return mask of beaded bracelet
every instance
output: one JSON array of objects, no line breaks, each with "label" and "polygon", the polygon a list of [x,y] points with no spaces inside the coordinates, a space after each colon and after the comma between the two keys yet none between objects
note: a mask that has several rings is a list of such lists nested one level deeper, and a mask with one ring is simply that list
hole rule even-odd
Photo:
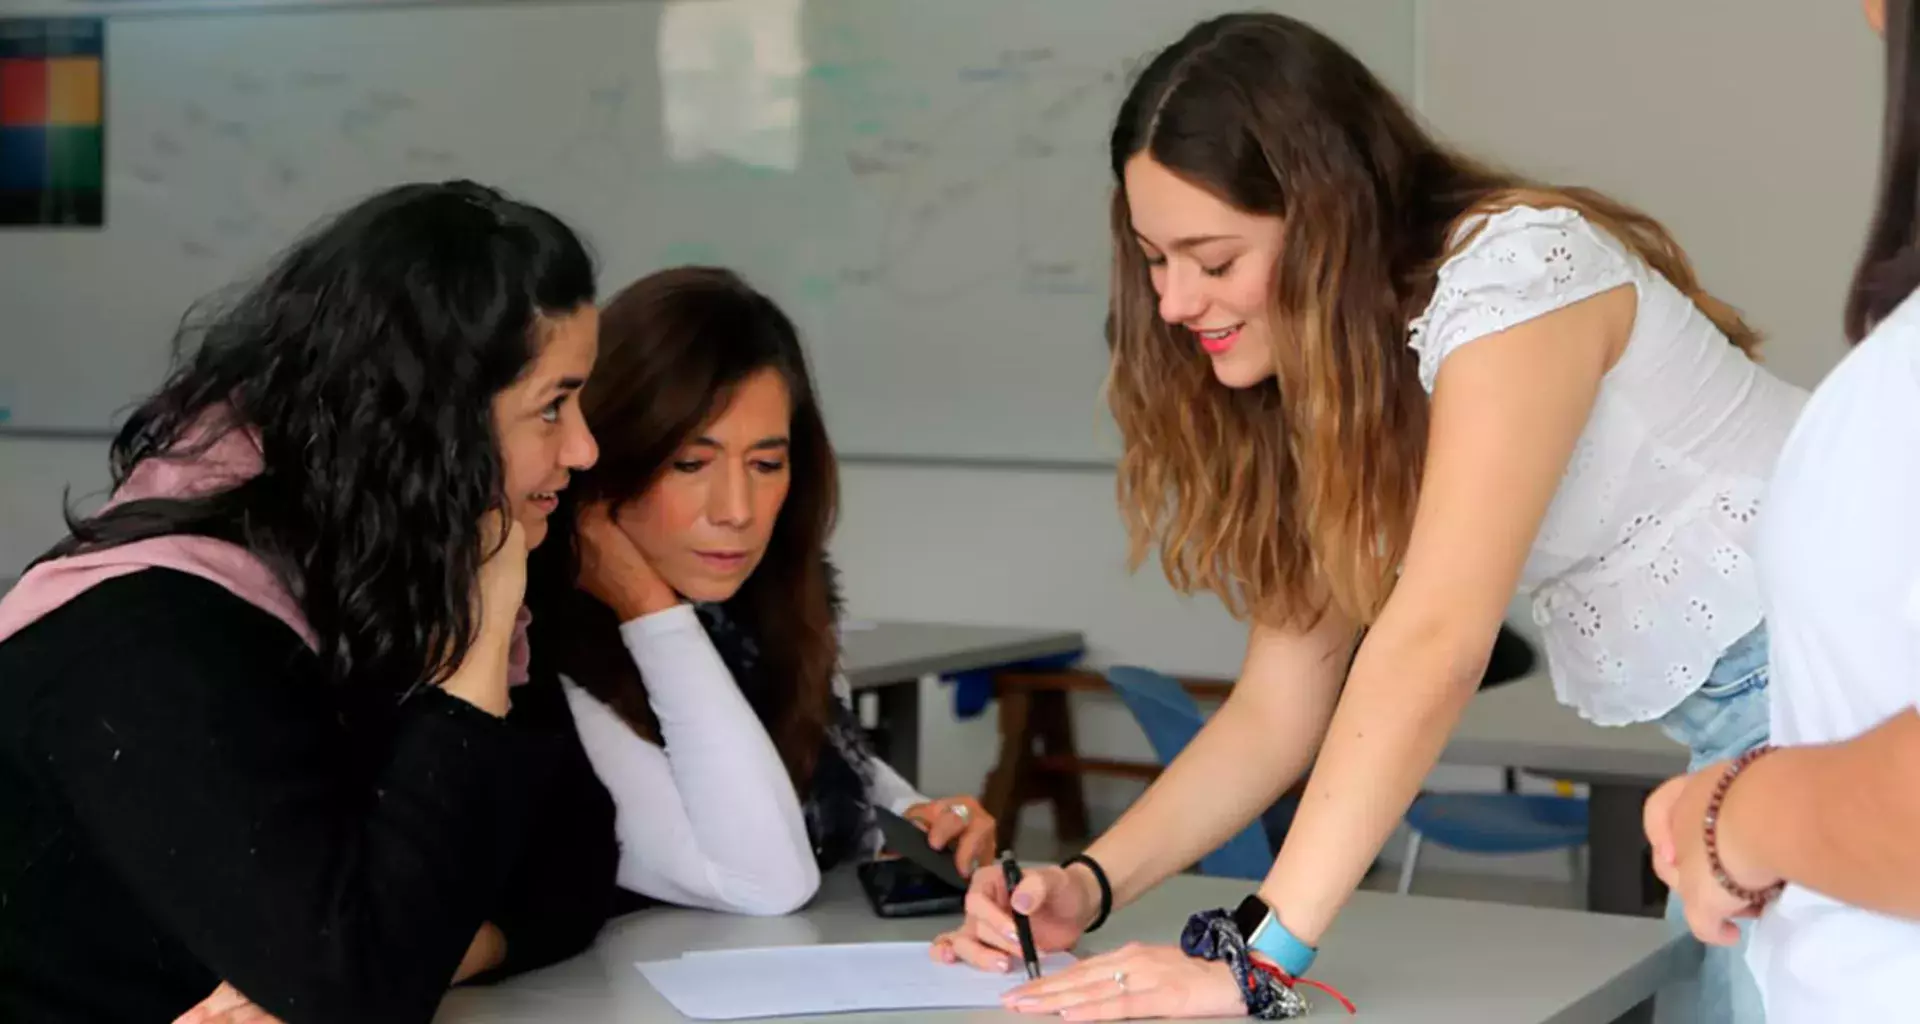
[{"label": "beaded bracelet", "polygon": [[1749,889],[1735,882],[1725,868],[1718,849],[1717,828],[1722,805],[1735,779],[1750,765],[1776,748],[1769,744],[1763,744],[1742,754],[1730,763],[1716,785],[1706,810],[1704,820],[1704,841],[1710,869],[1719,885],[1728,893],[1757,911],[1781,893],[1785,883],[1777,882],[1762,889]]}]

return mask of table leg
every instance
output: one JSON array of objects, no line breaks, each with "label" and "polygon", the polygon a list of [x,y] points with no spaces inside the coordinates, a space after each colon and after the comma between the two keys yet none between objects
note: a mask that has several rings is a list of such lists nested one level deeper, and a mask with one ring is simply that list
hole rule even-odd
[{"label": "table leg", "polygon": [[995,696],[998,705],[999,751],[996,763],[984,781],[982,801],[987,811],[995,817],[998,825],[997,850],[1013,850],[1021,813],[1029,791],[1033,754],[1028,738],[1032,716],[1032,694],[1025,690],[1008,690]]},{"label": "table leg", "polygon": [[[1045,791],[1053,806],[1056,837],[1062,841],[1083,843],[1090,838],[1090,826],[1082,779],[1079,774],[1065,771],[1048,771],[1044,777]],[[1075,761],[1079,758],[1072,733],[1069,694],[1063,691],[1043,691],[1034,695],[1033,717],[1036,735],[1042,753],[1050,759]]]},{"label": "table leg", "polygon": [[1630,784],[1594,783],[1590,785],[1589,812],[1589,862],[1587,884],[1587,909],[1594,912],[1641,916],[1661,916],[1658,906],[1650,906],[1644,882],[1650,850],[1644,836],[1642,810],[1650,789]]},{"label": "table leg", "polygon": [[920,680],[912,679],[877,688],[878,708],[877,753],[909,783],[917,787],[919,783],[919,736]]}]

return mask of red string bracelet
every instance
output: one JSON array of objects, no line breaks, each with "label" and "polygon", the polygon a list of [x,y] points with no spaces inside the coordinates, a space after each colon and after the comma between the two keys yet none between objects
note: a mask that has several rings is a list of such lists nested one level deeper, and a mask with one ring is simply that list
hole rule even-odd
[{"label": "red string bracelet", "polygon": [[1329,995],[1341,1004],[1349,1014],[1357,1014],[1357,1008],[1351,1001],[1331,985],[1311,979],[1291,977],[1286,971],[1261,956],[1249,953],[1248,960],[1250,965],[1290,989],[1300,985],[1305,985],[1321,991]]}]

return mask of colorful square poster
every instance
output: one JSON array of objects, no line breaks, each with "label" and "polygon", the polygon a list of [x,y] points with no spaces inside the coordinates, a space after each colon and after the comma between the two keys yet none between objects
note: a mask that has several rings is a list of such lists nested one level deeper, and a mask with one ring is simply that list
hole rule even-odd
[{"label": "colorful square poster", "polygon": [[104,23],[98,18],[0,18],[0,226],[101,226],[104,222]]}]

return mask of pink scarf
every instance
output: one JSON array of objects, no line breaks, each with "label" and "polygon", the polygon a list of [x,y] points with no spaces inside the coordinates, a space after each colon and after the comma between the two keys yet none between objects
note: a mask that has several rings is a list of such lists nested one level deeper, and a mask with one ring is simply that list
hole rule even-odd
[{"label": "pink scarf", "polygon": [[[283,622],[311,649],[317,649],[317,640],[299,605],[266,563],[240,546],[208,537],[168,535],[42,562],[27,571],[0,602],[0,643],[98,583],[150,568],[165,568],[187,573],[217,584]],[[189,460],[155,456],[142,461],[104,507],[157,497],[190,498],[230,489],[262,471],[262,455],[251,431],[230,429],[202,454]],[[514,684],[526,682],[530,658],[526,635],[531,614],[524,606],[518,613],[509,658],[509,681]]]}]

